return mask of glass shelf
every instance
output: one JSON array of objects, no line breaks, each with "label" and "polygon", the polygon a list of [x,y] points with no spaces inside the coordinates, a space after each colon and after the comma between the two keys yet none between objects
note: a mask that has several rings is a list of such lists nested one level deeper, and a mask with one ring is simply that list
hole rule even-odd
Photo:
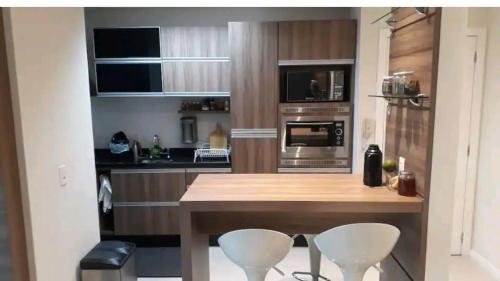
[{"label": "glass shelf", "polygon": [[397,99],[402,100],[407,100],[413,105],[417,107],[423,107],[423,104],[424,100],[429,98],[429,96],[424,94],[414,95],[383,95],[377,94],[379,95],[368,95],[369,97],[384,98],[387,100]]}]

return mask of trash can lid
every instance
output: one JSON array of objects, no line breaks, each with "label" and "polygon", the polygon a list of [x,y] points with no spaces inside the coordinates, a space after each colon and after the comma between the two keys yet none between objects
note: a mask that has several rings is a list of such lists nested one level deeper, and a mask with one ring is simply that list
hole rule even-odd
[{"label": "trash can lid", "polygon": [[80,269],[90,269],[94,270],[103,269],[120,269],[126,261],[128,257],[127,255],[115,251],[109,250],[98,249],[94,249],[86,255],[80,262]]},{"label": "trash can lid", "polygon": [[136,244],[119,241],[102,241],[95,247],[96,249],[111,250],[124,254],[128,255],[129,253],[133,253],[135,250],[135,245]]}]

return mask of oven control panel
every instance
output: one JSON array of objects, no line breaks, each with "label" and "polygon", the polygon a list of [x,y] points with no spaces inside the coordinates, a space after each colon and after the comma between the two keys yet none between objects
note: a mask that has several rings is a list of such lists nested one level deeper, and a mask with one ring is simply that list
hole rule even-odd
[{"label": "oven control panel", "polygon": [[344,125],[344,121],[334,121],[334,146],[344,146]]}]

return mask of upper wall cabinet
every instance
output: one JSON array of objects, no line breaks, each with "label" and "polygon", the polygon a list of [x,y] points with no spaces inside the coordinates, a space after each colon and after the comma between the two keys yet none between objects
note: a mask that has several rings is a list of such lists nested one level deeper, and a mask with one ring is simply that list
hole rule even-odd
[{"label": "upper wall cabinet", "polygon": [[230,40],[231,58],[231,120],[233,128],[242,129],[269,128],[277,128],[277,114],[279,98],[278,85],[277,42],[278,28],[277,23],[273,22],[254,23],[246,22],[229,22],[229,28],[230,32],[229,36]]},{"label": "upper wall cabinet", "polygon": [[230,89],[230,65],[229,60],[225,61],[217,61],[168,61],[164,62],[163,73],[164,73],[165,89],[166,93],[179,92],[225,92],[229,93]]},{"label": "upper wall cabinet", "polygon": [[356,20],[329,20],[327,21],[288,21],[279,23],[279,60],[316,60],[339,59],[354,59],[356,54]]},{"label": "upper wall cabinet", "polygon": [[228,45],[228,29],[226,26],[222,27],[213,27],[167,27],[163,29],[164,34],[162,43],[163,49],[163,56],[167,58],[219,58],[223,57],[225,58],[229,56]]},{"label": "upper wall cabinet", "polygon": [[108,59],[145,58],[160,58],[160,27],[152,27],[130,28],[98,28],[94,29],[94,52],[96,59]]}]

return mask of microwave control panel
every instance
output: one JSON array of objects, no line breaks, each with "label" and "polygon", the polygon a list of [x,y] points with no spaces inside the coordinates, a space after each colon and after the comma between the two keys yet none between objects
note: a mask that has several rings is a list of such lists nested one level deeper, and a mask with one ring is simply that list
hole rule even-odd
[{"label": "microwave control panel", "polygon": [[344,121],[334,121],[334,146],[344,146],[344,125]]}]

